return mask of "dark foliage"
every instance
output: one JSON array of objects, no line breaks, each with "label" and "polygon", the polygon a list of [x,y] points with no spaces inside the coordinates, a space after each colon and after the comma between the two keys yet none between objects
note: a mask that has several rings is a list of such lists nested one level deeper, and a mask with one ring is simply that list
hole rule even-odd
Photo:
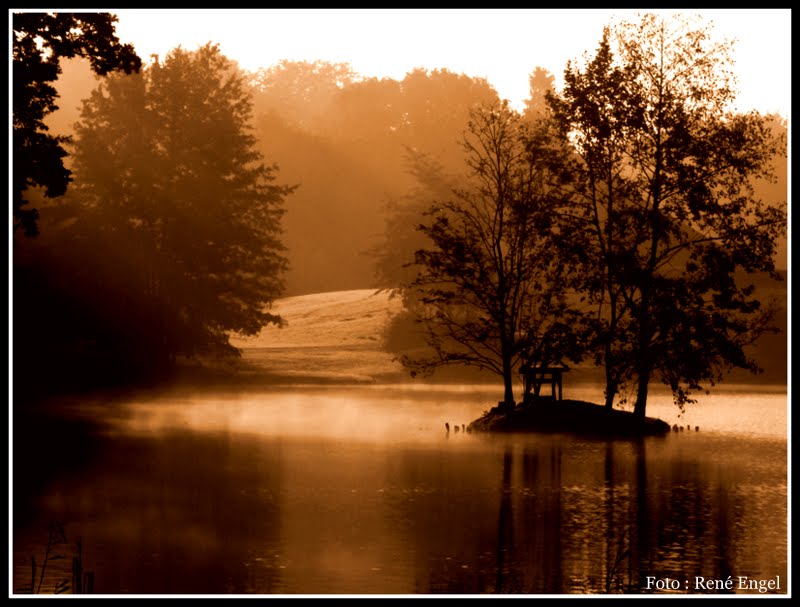
[{"label": "dark foliage", "polygon": [[13,210],[14,230],[21,229],[28,237],[38,234],[38,209],[27,207],[26,193],[30,188],[43,187],[46,196],[52,198],[64,194],[70,180],[70,171],[64,167],[63,158],[68,154],[62,145],[68,141],[67,137],[50,135],[43,119],[56,109],[57,92],[53,85],[61,72],[60,60],[78,56],[88,58],[95,73],[103,76],[115,70],[131,73],[140,70],[141,62],[131,45],[121,45],[114,31],[116,16],[106,13],[28,13],[13,13],[13,50],[12,79],[13,117]]},{"label": "dark foliage", "polygon": [[446,365],[468,365],[495,373],[504,379],[504,403],[513,404],[513,380],[522,365],[545,366],[560,362],[562,358],[580,359],[580,316],[567,297],[572,278],[565,256],[555,255],[555,242],[558,238],[555,209],[559,201],[561,145],[551,139],[545,125],[530,125],[504,103],[473,111],[464,142],[467,176],[462,186],[430,208],[427,221],[417,228],[431,243],[415,253],[416,276],[408,288],[416,302],[432,357],[406,358],[404,363],[415,371],[425,371]]},{"label": "dark foliage", "polygon": [[770,328],[775,308],[757,299],[746,275],[763,271],[777,278],[775,270],[776,244],[787,228],[784,205],[769,205],[755,194],[754,181],[772,180],[774,159],[785,153],[785,140],[774,137],[767,118],[756,114],[740,115],[729,110],[734,93],[730,79],[729,44],[713,42],[708,27],[677,19],[668,24],[656,15],[646,15],[639,21],[607,29],[597,52],[582,70],[572,63],[566,68],[564,94],[548,96],[553,115],[573,147],[575,164],[571,211],[564,218],[575,234],[574,246],[583,253],[584,289],[597,306],[597,361],[605,367],[607,406],[629,381],[635,386],[635,412],[644,417],[650,378],[660,378],[671,390],[679,407],[692,400],[690,393],[720,380],[734,366],[758,371],[757,363],[747,356],[746,348]]},{"label": "dark foliage", "polygon": [[137,75],[110,75],[84,103],[73,146],[75,183],[49,214],[48,229],[35,241],[18,241],[15,265],[15,322],[20,329],[15,338],[15,358],[29,385],[34,365],[77,388],[168,374],[179,356],[237,354],[228,341],[230,333],[255,334],[266,324],[282,322],[268,307],[283,290],[282,276],[287,266],[280,234],[284,199],[294,188],[274,184],[276,167],[265,165],[250,132],[251,106],[241,72],[211,44],[191,53],[178,48]]}]

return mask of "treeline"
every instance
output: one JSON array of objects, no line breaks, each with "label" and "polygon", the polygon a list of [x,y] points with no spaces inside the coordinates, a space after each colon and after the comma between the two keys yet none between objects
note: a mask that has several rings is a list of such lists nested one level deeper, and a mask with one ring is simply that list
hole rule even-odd
[{"label": "treeline", "polygon": [[[530,75],[530,96],[520,112],[506,108],[488,81],[443,70],[414,69],[401,80],[361,77],[348,64],[285,61],[252,73],[240,69],[211,43],[193,52],[179,48],[143,67],[116,43],[110,15],[14,15],[14,371],[20,391],[46,382],[87,384],[168,373],[179,356],[235,353],[227,341],[230,332],[253,333],[278,319],[268,308],[278,296],[365,287],[402,288],[414,315],[411,291],[427,258],[416,255],[438,241],[428,220],[444,205],[469,198],[476,172],[465,160],[463,144],[487,112],[502,108],[545,148],[574,146],[544,168],[577,174],[581,148],[574,138],[578,126],[588,129],[584,136],[605,146],[621,139],[617,117],[604,117],[597,125],[572,123],[564,104],[591,103],[589,92],[608,94],[605,102],[591,101],[622,116],[629,109],[606,76],[617,76],[598,53],[591,75],[568,65],[573,88],[554,96],[552,75],[537,67]],[[785,205],[786,159],[777,154],[766,161],[778,176],[772,183],[744,170],[741,179],[757,188],[751,197]],[[527,247],[539,228],[522,222],[516,245]],[[566,302],[557,298],[536,313],[569,315]],[[776,118],[761,123],[780,138],[787,125]],[[525,221],[557,215],[568,196],[544,214],[529,215]],[[618,190],[620,164],[606,184],[608,192]],[[45,58],[34,41],[41,36],[54,52]],[[554,259],[549,244],[535,247],[541,259]],[[575,247],[583,241],[584,228],[569,229]],[[568,267],[596,277],[596,270],[573,263]],[[72,57],[88,58],[90,64],[64,61]],[[407,333],[401,317],[394,333]],[[515,354],[505,367],[522,364]],[[633,249],[645,243],[619,241]]]},{"label": "treeline", "polygon": [[[416,153],[429,154],[449,170],[458,170],[461,161],[458,143],[468,118],[468,109],[477,104],[492,104],[500,99],[487,80],[441,70],[414,69],[401,80],[364,78],[344,64],[286,61],[253,73],[241,72],[253,107],[250,126],[257,152],[277,165],[282,182],[300,186],[284,201],[283,238],[289,263],[285,277],[287,295],[367,287],[376,284],[374,248],[382,243],[386,219],[416,183],[412,170]],[[80,114],[75,110],[97,85],[85,63],[68,62],[57,85],[62,97],[62,109],[48,117],[48,122],[56,132],[72,135]]]}]

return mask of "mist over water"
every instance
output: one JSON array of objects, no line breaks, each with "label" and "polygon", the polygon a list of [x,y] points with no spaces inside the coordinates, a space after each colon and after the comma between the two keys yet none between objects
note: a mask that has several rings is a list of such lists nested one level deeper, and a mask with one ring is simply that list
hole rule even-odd
[{"label": "mist over water", "polygon": [[[133,399],[121,406],[124,421],[119,421],[112,431],[130,433],[163,433],[178,429],[202,432],[232,432],[268,437],[284,437],[396,443],[438,441],[447,423],[453,426],[467,425],[493,405],[497,399],[497,387],[476,385],[396,385],[330,387],[298,386],[290,389],[277,387],[262,391],[201,392],[181,396]],[[682,412],[673,403],[670,395],[656,392],[648,402],[648,415],[695,431],[699,428],[703,433],[785,439],[787,435],[787,415],[785,386],[762,386],[757,393],[750,388],[733,386],[720,393],[702,396]],[[577,400],[597,401],[602,391],[598,386],[569,388],[568,396]],[[92,406],[82,402],[81,409],[86,413]],[[103,404],[98,404],[97,413],[102,413]]]},{"label": "mist over water", "polygon": [[[780,577],[784,593],[787,570],[787,462],[785,390],[723,391],[677,418],[693,430],[641,441],[600,441],[565,435],[487,436],[454,431],[455,425],[468,424],[496,400],[496,388],[476,386],[277,386],[260,390],[130,397],[118,403],[76,402],[71,418],[104,419],[104,425],[86,430],[92,457],[81,459],[64,449],[61,474],[15,502],[14,583],[18,587],[30,574],[30,555],[42,552],[49,520],[62,520],[69,535],[83,538],[85,568],[95,571],[95,593],[262,593],[313,594],[524,593],[531,594],[646,592],[646,576],[672,577],[693,585],[696,575],[715,579],[731,575],[764,579]],[[668,413],[669,399],[656,394],[648,414]],[[580,388],[571,388],[569,398],[581,398]]]}]

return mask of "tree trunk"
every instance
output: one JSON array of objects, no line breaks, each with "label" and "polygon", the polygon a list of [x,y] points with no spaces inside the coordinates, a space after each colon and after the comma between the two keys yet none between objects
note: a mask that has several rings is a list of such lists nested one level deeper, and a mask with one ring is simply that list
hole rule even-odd
[{"label": "tree trunk", "polygon": [[503,369],[504,391],[504,402],[507,409],[512,409],[515,403],[514,401],[513,388],[513,376],[512,378],[513,371],[511,363],[511,357],[505,353],[503,356]]},{"label": "tree trunk", "polygon": [[639,366],[638,375],[637,398],[634,407],[634,414],[641,418],[645,417],[646,404],[648,395],[648,386],[651,372],[649,366],[645,363],[640,365]]},{"label": "tree trunk", "polygon": [[610,162],[607,167],[606,182],[608,189],[608,215],[605,227],[607,257],[605,262],[607,286],[610,306],[609,332],[605,345],[605,361],[606,383],[605,408],[611,411],[619,383],[615,380],[612,360],[612,342],[616,335],[617,319],[617,298],[614,286],[614,272],[615,268],[611,255],[614,250],[613,229],[614,225],[613,202],[614,204],[613,175],[612,165]]},{"label": "tree trunk", "polygon": [[606,367],[606,378],[605,401],[605,409],[612,409],[615,396],[617,392],[617,382],[613,379],[612,375]]},{"label": "tree trunk", "polygon": [[605,409],[612,409],[614,400],[618,387],[618,383],[614,376],[614,372],[612,368],[611,357],[611,349],[610,342],[607,342],[605,346],[605,377],[606,381],[605,396]]},{"label": "tree trunk", "polygon": [[648,389],[651,373],[650,332],[650,325],[648,316],[649,304],[649,289],[643,289],[642,302],[642,306],[643,312],[639,322],[638,349],[635,369],[638,381],[637,388],[637,396],[634,408],[634,414],[640,418],[644,418],[648,393]]},{"label": "tree trunk", "polygon": [[507,372],[504,369],[504,401],[509,408],[512,408],[514,405],[513,385],[510,368]]}]

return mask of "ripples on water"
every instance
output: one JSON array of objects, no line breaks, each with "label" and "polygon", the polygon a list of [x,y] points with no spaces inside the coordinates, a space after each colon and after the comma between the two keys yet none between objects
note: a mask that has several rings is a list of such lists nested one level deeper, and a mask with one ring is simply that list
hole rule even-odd
[{"label": "ripples on water", "polygon": [[[565,435],[485,436],[444,431],[444,424],[467,424],[491,405],[493,392],[471,386],[416,389],[385,387],[274,389],[258,392],[133,399],[121,405],[82,402],[76,415],[103,415],[110,424],[94,438],[92,454],[73,463],[29,499],[26,523],[14,525],[15,586],[23,579],[49,520],[64,520],[68,531],[83,538],[86,564],[95,571],[97,593],[145,593],[338,594],[519,593],[534,594],[644,592],[647,575],[693,583],[696,575],[711,579],[741,576],[763,579],[781,578],[784,593],[787,569],[786,393],[729,392],[712,397],[680,417],[664,395],[653,398],[647,414],[700,429],[637,442],[591,441]],[[569,398],[596,398],[571,392]]]}]

